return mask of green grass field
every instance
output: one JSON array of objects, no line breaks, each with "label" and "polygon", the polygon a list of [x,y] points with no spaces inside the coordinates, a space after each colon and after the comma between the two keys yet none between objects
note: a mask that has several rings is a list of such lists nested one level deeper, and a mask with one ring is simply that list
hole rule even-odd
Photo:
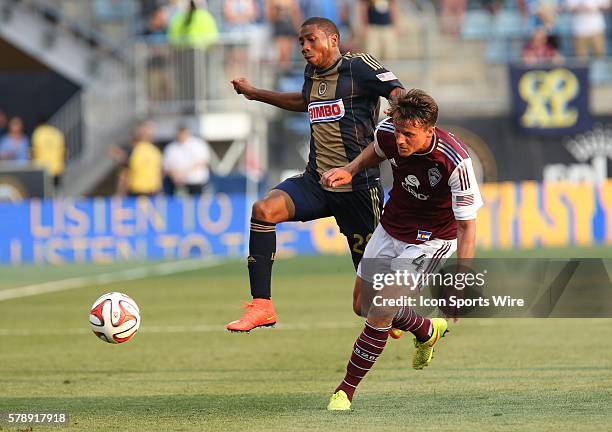
[{"label": "green grass field", "polygon": [[[351,413],[328,413],[325,408],[330,393],[341,379],[353,342],[363,325],[351,312],[352,273],[349,257],[320,257],[279,260],[275,266],[274,295],[280,323],[276,329],[257,330],[248,335],[226,333],[222,326],[239,315],[241,301],[247,299],[247,274],[244,262],[231,262],[199,270],[0,301],[0,411],[68,411],[72,418],[66,430],[101,431],[289,431],[306,430],[531,431],[609,431],[612,424],[612,320],[512,319],[483,320],[466,319],[452,325],[450,335],[441,342],[432,365],[422,372],[409,368],[413,347],[408,337],[391,342],[356,394]],[[90,332],[87,319],[89,305],[103,292],[124,291],[137,300],[142,312],[141,332],[125,345],[105,345]],[[108,266],[28,267],[0,269],[0,291],[29,284],[128,269],[136,263]],[[555,251],[556,255],[609,256],[610,250],[596,249],[583,251]],[[40,425],[20,430],[44,430]],[[533,256],[547,256],[540,249]],[[2,424],[0,430],[16,430]]]}]

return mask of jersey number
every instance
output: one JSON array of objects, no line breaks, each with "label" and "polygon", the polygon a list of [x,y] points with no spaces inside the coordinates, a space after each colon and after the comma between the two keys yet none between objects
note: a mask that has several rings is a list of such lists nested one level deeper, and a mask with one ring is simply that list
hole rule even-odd
[{"label": "jersey number", "polygon": [[355,234],[353,235],[355,242],[352,247],[353,252],[363,255],[364,251],[365,251],[365,247],[371,238],[373,233],[369,233],[365,238],[360,234]]}]

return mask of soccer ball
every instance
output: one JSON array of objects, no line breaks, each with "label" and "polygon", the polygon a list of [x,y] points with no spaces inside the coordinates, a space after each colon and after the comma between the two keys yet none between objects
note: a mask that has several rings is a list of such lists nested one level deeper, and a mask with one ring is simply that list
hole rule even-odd
[{"label": "soccer ball", "polygon": [[103,295],[96,300],[92,306],[89,317],[89,321],[94,334],[104,341],[109,343],[116,344],[124,343],[132,338],[139,328],[141,319],[139,309],[135,301],[128,296],[118,292],[111,292]]}]

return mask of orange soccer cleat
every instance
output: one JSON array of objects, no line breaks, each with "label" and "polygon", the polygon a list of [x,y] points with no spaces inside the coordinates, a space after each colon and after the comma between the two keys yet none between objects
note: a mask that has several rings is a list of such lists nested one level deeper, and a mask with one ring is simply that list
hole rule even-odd
[{"label": "orange soccer cleat", "polygon": [[276,325],[276,315],[272,301],[268,299],[253,299],[253,301],[245,304],[245,311],[240,319],[230,322],[226,327],[226,329],[232,332],[248,332],[257,327],[270,327]]}]

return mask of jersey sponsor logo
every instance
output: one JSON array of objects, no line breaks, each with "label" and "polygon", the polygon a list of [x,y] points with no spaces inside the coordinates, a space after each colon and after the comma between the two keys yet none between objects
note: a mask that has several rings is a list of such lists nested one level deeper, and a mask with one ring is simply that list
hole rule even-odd
[{"label": "jersey sponsor logo", "polygon": [[442,177],[442,175],[438,169],[438,168],[433,167],[435,168],[430,168],[428,171],[428,176],[431,187],[435,187],[440,181]]},{"label": "jersey sponsor logo", "polygon": [[342,99],[332,101],[316,102],[310,103],[308,107],[309,116],[311,124],[326,122],[331,122],[339,120],[345,116],[345,107]]},{"label": "jersey sponsor logo", "polygon": [[327,89],[327,83],[324,81],[322,81],[319,85],[318,90],[318,94],[319,96],[323,96],[326,93]]},{"label": "jersey sponsor logo", "polygon": [[416,187],[417,189],[420,185],[420,183],[417,177],[413,175],[407,175],[404,181],[407,185]]},{"label": "jersey sponsor logo", "polygon": [[432,232],[424,230],[420,230],[420,228],[417,233],[417,235],[416,240],[421,241],[428,241],[430,238],[432,234]]},{"label": "jersey sponsor logo", "polygon": [[424,201],[429,199],[429,195],[427,195],[420,193],[412,188],[415,187],[418,189],[420,183],[417,177],[413,175],[407,175],[402,183],[402,187],[408,192],[416,198]]},{"label": "jersey sponsor logo", "polygon": [[376,75],[376,76],[380,81],[385,82],[386,82],[398,79],[397,78],[394,74],[395,73],[388,71],[390,72],[381,73]]}]

